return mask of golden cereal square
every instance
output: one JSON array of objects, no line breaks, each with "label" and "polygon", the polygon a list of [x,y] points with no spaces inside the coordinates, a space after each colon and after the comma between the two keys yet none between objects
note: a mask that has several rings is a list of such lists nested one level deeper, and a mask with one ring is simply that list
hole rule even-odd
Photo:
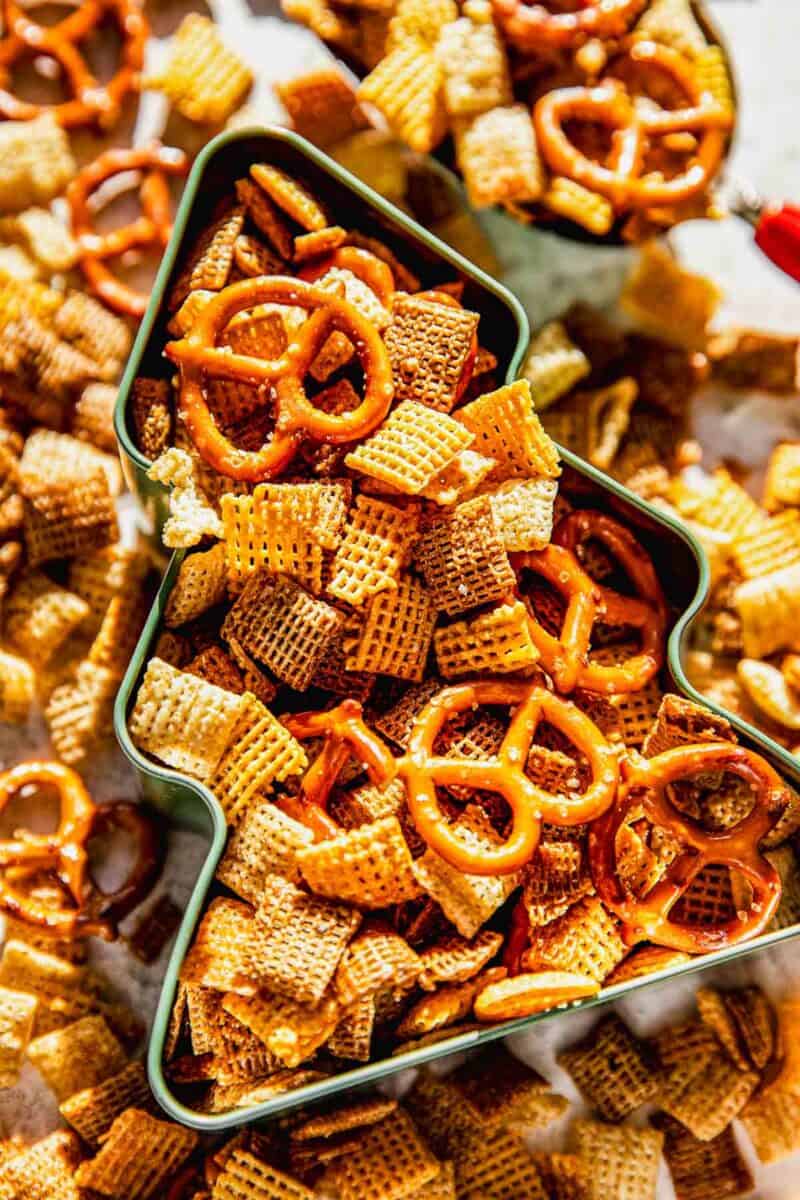
[{"label": "golden cereal square", "polygon": [[81,1164],[76,1174],[76,1180],[81,1187],[111,1197],[123,1197],[127,1200],[150,1200],[164,1194],[163,1190],[195,1148],[199,1139],[196,1133],[172,1122],[158,1120],[143,1110],[129,1107],[114,1121],[96,1157]]},{"label": "golden cereal square", "polygon": [[654,1200],[663,1146],[663,1135],[656,1130],[613,1125],[589,1120],[579,1120],[574,1123],[571,1134],[576,1152],[585,1163],[589,1172],[590,1200],[603,1200],[611,1196],[624,1196],[632,1200]]},{"label": "golden cereal square", "polygon": [[11,647],[22,653],[36,667],[44,667],[65,643],[71,634],[75,633],[89,615],[89,606],[84,600],[54,583],[42,571],[30,571],[19,577],[5,603],[5,635]]},{"label": "golden cereal square", "polygon": [[537,411],[541,412],[570,391],[591,369],[590,361],[579,347],[572,341],[564,324],[560,321],[552,321],[545,325],[531,341],[526,359],[522,368],[522,375],[530,382],[532,399]]},{"label": "golden cereal square", "polygon": [[297,857],[304,879],[314,893],[368,908],[381,909],[419,896],[419,887],[413,875],[411,856],[398,819],[392,815],[372,823],[343,833],[333,839],[317,842],[299,851]]},{"label": "golden cereal square", "polygon": [[307,764],[306,753],[300,744],[267,708],[252,694],[245,692],[238,722],[234,728],[227,747],[209,780],[209,785],[222,807],[229,824],[236,825],[257,799],[270,791],[276,782],[282,782],[304,770]]},{"label": "golden cereal square", "polygon": [[368,122],[357,102],[355,89],[342,72],[334,66],[318,68],[275,85],[275,90],[287,111],[295,130],[319,146],[326,146],[339,141],[361,129],[368,127]]},{"label": "golden cereal square", "polygon": [[475,436],[474,449],[494,459],[499,464],[491,478],[502,480],[517,476],[557,478],[560,473],[558,450],[545,432],[534,409],[528,380],[521,380],[475,399],[457,412],[457,419]]},{"label": "golden cereal square", "polygon": [[341,1008],[336,1000],[329,996],[311,1006],[264,990],[251,997],[236,995],[225,996],[223,1003],[225,1010],[246,1026],[266,1047],[269,1052],[288,1068],[294,1068],[309,1060],[320,1046],[324,1045],[334,1032],[341,1016]]},{"label": "golden cereal square", "polygon": [[721,1200],[725,1197],[734,1197],[750,1192],[754,1184],[750,1171],[738,1148],[736,1138],[731,1127],[714,1139],[704,1142],[697,1139],[677,1122],[666,1116],[660,1116],[656,1118],[657,1127],[665,1134],[664,1153],[678,1200]]},{"label": "golden cereal square", "polygon": [[383,1121],[365,1131],[356,1150],[333,1163],[330,1169],[330,1176],[342,1200],[404,1200],[411,1197],[439,1175],[442,1166],[427,1147],[411,1119],[401,1108]]},{"label": "golden cereal square", "polygon": [[601,983],[627,953],[627,947],[622,938],[619,923],[596,896],[580,899],[562,916],[544,926],[533,931],[529,948],[524,957],[524,967],[533,970],[561,970],[587,975]]},{"label": "golden cereal square", "polygon": [[365,996],[374,996],[388,988],[398,992],[408,990],[418,979],[421,969],[421,960],[405,939],[388,926],[376,921],[370,921],[360,930],[343,955],[335,976],[335,991],[341,1003],[349,1007]]},{"label": "golden cereal square", "polygon": [[235,1148],[225,1162],[223,1171],[215,1180],[213,1193],[215,1200],[273,1200],[314,1200],[315,1194],[295,1178],[279,1170],[256,1155],[243,1148]]},{"label": "golden cereal square", "polygon": [[0,721],[11,724],[23,724],[27,719],[36,695],[36,676],[33,666],[21,657],[0,649]]},{"label": "golden cereal square", "polygon": [[334,598],[358,607],[379,591],[395,588],[402,568],[407,565],[418,533],[419,513],[417,506],[401,508],[372,497],[362,495],[357,497],[347,523],[341,544],[333,560],[328,591]]},{"label": "golden cereal square", "polygon": [[423,154],[431,151],[445,136],[447,129],[447,115],[444,104],[443,86],[444,78],[442,69],[434,53],[416,40],[411,40],[406,44],[392,50],[363,81],[358,91],[358,99],[372,105],[380,111],[396,136],[413,150]]},{"label": "golden cereal square", "polygon": [[691,350],[702,349],[706,342],[707,328],[720,302],[721,293],[711,281],[682,267],[668,250],[652,240],[640,254],[637,264],[627,281],[620,300],[622,308],[643,330],[668,342],[683,346]]},{"label": "golden cereal square", "polygon": [[38,1002],[37,996],[0,987],[0,1087],[6,1088],[14,1086],[17,1082],[27,1046],[31,1036]]},{"label": "golden cereal square", "polygon": [[75,1093],[61,1103],[59,1110],[62,1116],[78,1133],[88,1145],[97,1146],[116,1118],[126,1109],[131,1107],[145,1109],[151,1106],[153,1102],[143,1065],[138,1062],[131,1062],[121,1071],[97,1084]]},{"label": "golden cereal square", "polygon": [[413,400],[407,400],[398,405],[375,431],[346,456],[344,464],[352,470],[406,494],[417,495],[423,492],[460,452],[468,448],[475,439],[474,434],[452,417]]},{"label": "golden cereal square", "polygon": [[253,909],[240,901],[218,898],[213,900],[197,927],[192,945],[180,969],[180,983],[227,991],[253,992],[255,988],[249,979],[256,930]]},{"label": "golden cereal square", "polygon": [[35,204],[46,204],[63,191],[77,169],[66,131],[61,128],[53,115],[46,113],[32,121],[18,122],[4,122],[0,129],[0,207],[5,212],[21,211]]},{"label": "golden cereal square", "polygon": [[621,1121],[643,1104],[654,1098],[658,1090],[658,1078],[642,1044],[619,1018],[612,1016],[601,1021],[581,1043],[571,1046],[559,1056],[558,1062],[571,1077],[575,1085],[603,1118],[612,1121]]},{"label": "golden cereal square", "polygon": [[529,669],[537,662],[538,652],[531,639],[528,623],[527,609],[521,600],[498,606],[470,620],[462,620],[437,629],[434,635],[434,644],[439,672],[446,679],[484,673],[500,674]]},{"label": "golden cereal square", "polygon": [[380,593],[372,598],[367,609],[363,624],[347,646],[346,670],[351,671],[365,671],[375,674],[384,674],[416,682],[422,681],[433,634],[436,617],[436,610],[426,589],[412,577],[401,577],[396,589]]},{"label": "golden cereal square", "polygon": [[534,1161],[521,1137],[507,1130],[498,1130],[488,1134],[482,1129],[470,1134],[456,1152],[454,1158],[457,1195],[465,1200],[480,1200],[484,1197],[523,1196],[528,1200],[549,1200]]},{"label": "golden cereal square", "polygon": [[431,299],[410,295],[400,295],[394,302],[391,324],[384,337],[392,367],[396,400],[417,402],[446,413],[452,410],[462,392],[465,373],[471,366],[479,315],[467,309],[442,304]]},{"label": "golden cereal square", "polygon": [[300,883],[301,875],[297,857],[299,851],[312,842],[312,834],[306,827],[286,815],[268,800],[260,800],[249,808],[237,829],[233,833],[217,870],[217,878],[247,901],[257,904],[265,887],[267,876],[274,873],[282,875],[294,883]]},{"label": "golden cereal square", "polygon": [[74,1174],[81,1158],[81,1148],[75,1133],[60,1130],[29,1146],[20,1145],[16,1154],[12,1143],[8,1157],[0,1161],[0,1170],[5,1196],[27,1200],[83,1200]]},{"label": "golden cereal square", "polygon": [[210,608],[224,600],[227,594],[226,577],[226,557],[224,543],[218,542],[209,550],[188,555],[183,561],[170,594],[164,616],[164,622],[169,627],[174,628],[194,619]]},{"label": "golden cereal square", "polygon": [[764,507],[771,512],[779,511],[785,506],[800,506],[800,442],[781,442],[773,450],[769,458],[764,489]]},{"label": "golden cereal square", "polygon": [[213,20],[196,13],[190,13],[183,20],[174,38],[171,57],[161,77],[150,81],[150,85],[162,90],[181,115],[194,122],[212,125],[222,124],[241,103],[253,82],[252,70],[221,40]]},{"label": "golden cereal square", "polygon": [[599,193],[585,187],[568,177],[558,176],[551,179],[541,201],[546,208],[558,215],[574,222],[596,235],[601,236],[609,232],[614,222],[614,210],[611,202]]},{"label": "golden cereal square", "polygon": [[444,515],[435,517],[424,526],[414,555],[436,607],[451,615],[500,599],[515,588],[515,578],[489,496],[479,496],[458,505]]},{"label": "golden cereal square", "polygon": [[503,41],[492,20],[472,19],[467,15],[443,26],[437,43],[436,54],[444,72],[444,101],[450,117],[468,117],[511,104],[513,98],[509,67]]},{"label": "golden cereal square", "polygon": [[121,1045],[101,1016],[91,1015],[53,1032],[38,1037],[28,1045],[28,1056],[59,1101],[63,1101],[75,1093],[99,1083],[122,1070],[128,1059]]}]

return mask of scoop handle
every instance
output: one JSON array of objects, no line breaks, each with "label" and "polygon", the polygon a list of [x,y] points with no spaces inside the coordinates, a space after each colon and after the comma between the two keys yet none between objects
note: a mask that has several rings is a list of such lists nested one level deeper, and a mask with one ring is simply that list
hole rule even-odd
[{"label": "scoop handle", "polygon": [[778,207],[767,206],[756,224],[755,241],[764,254],[787,275],[800,282],[800,207],[788,203]]}]

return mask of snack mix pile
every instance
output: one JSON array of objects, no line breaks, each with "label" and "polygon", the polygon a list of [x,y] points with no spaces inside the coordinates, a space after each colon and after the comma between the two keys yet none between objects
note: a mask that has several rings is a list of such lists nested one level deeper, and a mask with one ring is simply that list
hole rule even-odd
[{"label": "snack mix pile", "polygon": [[[787,440],[773,449],[759,505],[732,463],[704,471],[690,420],[695,399],[711,386],[797,395],[797,338],[712,329],[717,289],[647,241],[625,288],[619,324],[580,303],[535,333],[516,382],[507,381],[517,330],[496,297],[289,147],[244,160],[230,177],[204,179],[118,427],[169,501],[160,543],[176,551],[127,715],[130,740],[144,767],[214,795],[228,824],[227,841],[152,1035],[151,1065],[188,1127],[158,1109],[141,1059],[146,1022],[94,960],[91,938],[114,940],[162,979],[182,910],[156,883],[165,861],[166,827],[145,805],[93,799],[88,781],[112,738],[114,703],[152,604],[163,559],[129,534],[114,418],[120,377],[149,298],[130,266],[163,253],[190,154],[165,144],[120,145],[142,89],[162,91],[173,124],[209,138],[237,116],[254,76],[204,15],[183,18],[159,75],[143,74],[149,27],[139,0],[88,0],[43,26],[31,4],[0,0],[0,721],[13,757],[40,756],[0,771],[0,913],[0,1088],[24,1087],[34,1070],[57,1104],[64,1125],[30,1146],[12,1129],[0,1137],[0,1200],[653,1200],[664,1159],[679,1200],[718,1200],[753,1188],[741,1135],[765,1164],[800,1151],[800,1001],[772,999],[758,987],[697,990],[697,1015],[643,1036],[608,1014],[577,1044],[568,1019],[552,1083],[497,1042],[458,1064],[303,1108],[309,1086],[455,1037],[560,1008],[800,921],[800,796],[724,717],[669,690],[667,639],[686,601],[673,579],[682,538],[584,472],[573,452],[694,532],[709,554],[714,582],[685,664],[696,691],[797,751],[800,738],[800,448]],[[635,241],[712,207],[709,189],[734,121],[726,62],[683,0],[564,3],[283,0],[283,6],[360,69],[360,88],[334,64],[275,86],[292,127],[415,212],[473,257],[481,239],[392,141],[427,152],[451,134],[472,205],[502,204],[524,221],[563,218]],[[14,72],[31,60],[58,66],[66,95],[46,106],[15,95]],[[99,210],[134,179],[140,215],[110,231]],[[111,31],[118,42],[118,69],[101,82],[89,47]],[[244,1124],[257,1105],[284,1097],[288,1106],[272,1124]],[[233,1121],[241,1126],[228,1140],[191,1129]],[[58,801],[53,832],[41,832],[41,805]],[[547,1129],[548,1151],[528,1148]]]}]

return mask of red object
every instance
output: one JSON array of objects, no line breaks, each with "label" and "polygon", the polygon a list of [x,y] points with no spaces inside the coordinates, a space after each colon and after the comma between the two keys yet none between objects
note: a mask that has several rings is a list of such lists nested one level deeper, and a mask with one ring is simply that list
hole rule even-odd
[{"label": "red object", "polygon": [[786,204],[778,208],[770,207],[765,209],[756,227],[755,241],[764,254],[787,275],[800,282],[800,207],[794,205]]}]

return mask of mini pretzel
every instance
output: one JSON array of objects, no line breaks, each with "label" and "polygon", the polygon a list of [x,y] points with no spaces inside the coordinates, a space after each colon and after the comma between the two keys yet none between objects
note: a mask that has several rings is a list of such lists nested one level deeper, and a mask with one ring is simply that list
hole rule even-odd
[{"label": "mini pretzel", "polygon": [[541,3],[530,3],[525,0],[492,0],[495,15],[508,41],[521,50],[533,52],[549,49],[560,49],[572,47],[590,38],[618,37],[627,32],[640,12],[645,8],[647,0],[584,0],[579,11],[572,13],[553,13]]},{"label": "mini pretzel", "polygon": [[[161,856],[154,825],[141,809],[131,804],[111,804],[98,809],[92,801],[80,776],[70,768],[55,762],[27,762],[0,774],[0,812],[21,789],[31,786],[56,788],[62,808],[58,828],[51,834],[34,834],[24,829],[11,838],[0,842],[0,908],[60,936],[99,936],[109,940],[116,936],[116,922],[127,914],[142,899],[160,868]],[[103,835],[120,826],[135,837],[136,857],[127,878],[112,893],[105,893],[89,875],[87,845],[91,838]],[[24,879],[39,872],[51,873],[69,897],[69,904],[59,905],[16,886]]]},{"label": "mini pretzel", "polygon": [[[140,149],[120,149],[108,151],[82,169],[68,187],[67,198],[71,208],[72,230],[80,245],[80,265],[93,292],[110,307],[118,312],[134,316],[143,316],[149,297],[117,279],[107,265],[108,260],[119,257],[134,249],[166,246],[171,233],[171,198],[166,175],[184,176],[188,169],[188,159],[181,151],[154,144]],[[143,171],[139,191],[143,215],[133,222],[106,234],[96,234],[93,229],[91,198],[100,186],[114,176],[130,171]]]},{"label": "mini pretzel", "polygon": [[[149,26],[142,12],[140,0],[84,0],[76,11],[52,26],[43,26],[30,19],[22,5],[12,0],[3,0],[2,13],[5,35],[0,42],[0,116],[6,119],[26,121],[50,111],[64,128],[96,124],[108,130],[119,118],[123,98],[138,86],[139,73],[142,69]],[[36,104],[19,99],[7,90],[13,65],[26,56],[46,57],[57,62],[73,98],[54,105]],[[88,38],[108,13],[114,15],[122,37],[121,62],[114,76],[104,85],[95,77],[78,45]]]},{"label": "mini pretzel", "polygon": [[[534,110],[534,123],[541,152],[553,174],[567,177],[610,200],[617,208],[673,205],[703,191],[719,168],[733,117],[705,90],[693,64],[677,51],[652,41],[634,41],[615,65],[647,66],[663,74],[686,97],[687,105],[672,111],[635,104],[621,79],[605,78],[597,86],[554,89],[538,100]],[[699,135],[698,143],[684,172],[666,180],[660,172],[642,173],[649,144],[653,138],[682,131]],[[612,151],[607,164],[590,158],[572,142],[565,128],[569,121],[586,121],[600,124],[612,130]]]},{"label": "mini pretzel", "polygon": [[[760,934],[770,923],[781,898],[781,880],[773,865],[760,853],[759,844],[779,820],[784,786],[779,776],[764,759],[742,746],[723,743],[686,745],[671,749],[651,759],[623,763],[624,778],[616,804],[589,829],[589,853],[592,878],[599,897],[624,923],[624,937],[630,945],[643,940],[693,954],[721,949]],[[756,797],[752,811],[732,828],[715,834],[678,810],[669,798],[668,789],[674,782],[705,772],[732,772],[753,788]],[[686,849],[668,866],[664,877],[643,899],[632,896],[624,889],[616,868],[616,834],[635,812],[680,839]],[[677,922],[669,917],[673,906],[707,865],[725,865],[742,873],[754,890],[750,909],[718,927],[708,928]]]},{"label": "mini pretzel", "polygon": [[390,266],[371,252],[352,246],[343,246],[315,262],[306,266],[298,272],[298,277],[308,282],[315,282],[332,269],[348,270],[370,288],[385,307],[389,308],[395,291],[394,278]]},{"label": "mini pretzel", "polygon": [[[455,868],[468,874],[495,875],[514,873],[528,862],[538,846],[542,820],[567,827],[593,820],[612,805],[618,778],[617,756],[591,719],[575,706],[536,684],[481,681],[447,688],[433,697],[416,719],[405,756],[398,766],[407,786],[409,810],[419,832],[430,847]],[[448,822],[438,804],[436,785],[486,790],[502,795],[511,809],[512,828],[502,845],[477,849],[467,844]],[[561,731],[587,758],[592,780],[586,792],[578,795],[553,795],[536,786],[524,771],[539,721],[543,719]],[[496,757],[478,761],[435,756],[433,746],[444,725],[453,715],[487,705],[515,705],[515,712]]]},{"label": "mini pretzel", "polygon": [[308,712],[285,717],[282,722],[299,741],[323,737],[323,748],[302,779],[300,796],[291,798],[298,802],[283,810],[305,823],[320,838],[335,836],[340,830],[327,814],[327,806],[330,795],[348,760],[353,757],[365,767],[372,783],[382,787],[389,783],[397,774],[397,763],[381,738],[364,723],[362,704],[354,699],[346,699],[333,709],[322,712]]},{"label": "mini pretzel", "polygon": [[524,899],[521,895],[512,910],[507,938],[503,949],[502,960],[511,977],[518,975],[522,969],[522,956],[529,946],[531,933],[531,925],[529,913]]},{"label": "mini pretzel", "polygon": [[[294,456],[304,436],[320,442],[341,443],[363,438],[384,419],[393,397],[391,369],[385,346],[376,328],[346,300],[295,278],[275,276],[243,280],[224,289],[205,306],[191,332],[182,340],[168,344],[164,352],[181,367],[181,387],[178,412],[202,458],[222,474],[239,481],[258,482],[275,476]],[[274,391],[276,422],[272,438],[257,451],[238,450],[215,424],[202,391],[205,378],[221,378],[243,381],[262,388],[268,400]],[[338,415],[322,412],[308,399],[303,386],[304,377],[328,335],[335,330],[345,333],[353,343],[365,377],[365,394],[358,407]],[[265,303],[298,306],[313,313],[299,329],[286,351],[276,360],[266,361],[216,348],[217,339],[236,313]]]}]

